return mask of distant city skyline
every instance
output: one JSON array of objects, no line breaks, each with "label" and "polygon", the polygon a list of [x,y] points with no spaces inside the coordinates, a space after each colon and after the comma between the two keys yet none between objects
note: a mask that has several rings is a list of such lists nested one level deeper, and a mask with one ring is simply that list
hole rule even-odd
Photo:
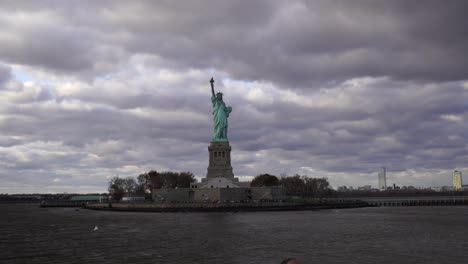
[{"label": "distant city skyline", "polygon": [[160,2],[156,1],[76,2],[9,1],[0,3],[0,175],[0,193],[104,192],[111,176],[134,177],[149,170],[192,171],[199,179],[207,174],[207,146],[212,132],[209,79],[214,76],[216,88],[225,94],[225,103],[235,109],[229,117],[229,141],[232,146],[231,159],[234,173],[242,182],[262,173],[277,175],[304,175],[328,178],[332,186],[377,186],[379,167],[387,167],[387,186],[452,186],[454,169],[468,174],[468,59],[468,38],[465,26],[467,1],[328,1],[220,1]]}]

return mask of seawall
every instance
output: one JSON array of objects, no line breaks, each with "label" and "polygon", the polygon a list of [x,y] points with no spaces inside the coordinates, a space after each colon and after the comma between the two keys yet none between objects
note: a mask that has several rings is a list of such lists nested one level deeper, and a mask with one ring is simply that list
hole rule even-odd
[{"label": "seawall", "polygon": [[349,208],[368,207],[367,203],[360,201],[347,201],[343,202],[311,203],[249,203],[227,204],[197,203],[110,203],[98,203],[85,205],[85,208],[95,210],[118,211],[149,212],[222,212],[243,211],[247,212],[264,211],[287,211],[310,210],[336,209],[343,208]]}]

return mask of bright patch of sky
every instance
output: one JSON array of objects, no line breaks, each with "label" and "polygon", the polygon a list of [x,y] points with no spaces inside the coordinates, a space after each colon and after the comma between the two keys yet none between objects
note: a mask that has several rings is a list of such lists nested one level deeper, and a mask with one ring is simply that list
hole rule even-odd
[{"label": "bright patch of sky", "polygon": [[15,77],[17,79],[23,83],[28,82],[34,82],[35,80],[30,76],[26,73],[20,70],[13,68],[12,71],[12,73]]}]

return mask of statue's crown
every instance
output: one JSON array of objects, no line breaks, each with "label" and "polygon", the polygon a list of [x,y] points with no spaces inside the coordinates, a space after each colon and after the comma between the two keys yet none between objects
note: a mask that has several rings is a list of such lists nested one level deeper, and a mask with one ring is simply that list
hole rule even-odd
[{"label": "statue's crown", "polygon": [[216,93],[216,95],[221,94],[219,95],[223,95],[223,93],[219,91]]}]

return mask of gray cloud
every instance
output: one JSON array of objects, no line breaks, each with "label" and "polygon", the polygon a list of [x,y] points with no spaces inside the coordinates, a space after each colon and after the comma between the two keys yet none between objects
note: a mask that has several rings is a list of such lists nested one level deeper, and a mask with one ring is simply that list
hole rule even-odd
[{"label": "gray cloud", "polygon": [[[0,64],[0,85],[4,84],[7,81],[11,78],[11,68],[4,65]],[[1,85],[0,87],[2,87]]]},{"label": "gray cloud", "polygon": [[397,79],[413,79],[437,81],[459,80],[466,79],[467,62],[464,58],[467,53],[467,23],[464,12],[468,4],[464,1],[413,3],[405,1],[388,1],[377,3],[370,1],[351,2],[347,1],[299,1],[279,3],[263,1],[245,2],[195,1],[188,4],[166,1],[122,2],[90,2],[84,4],[52,2],[53,4],[20,3],[18,8],[13,4],[4,8],[1,56],[10,62],[39,66],[55,71],[76,72],[86,75],[107,72],[133,54],[156,54],[168,65],[179,69],[194,68],[216,68],[226,72],[236,79],[273,81],[287,87],[306,87],[316,83],[365,76],[390,76]]}]

